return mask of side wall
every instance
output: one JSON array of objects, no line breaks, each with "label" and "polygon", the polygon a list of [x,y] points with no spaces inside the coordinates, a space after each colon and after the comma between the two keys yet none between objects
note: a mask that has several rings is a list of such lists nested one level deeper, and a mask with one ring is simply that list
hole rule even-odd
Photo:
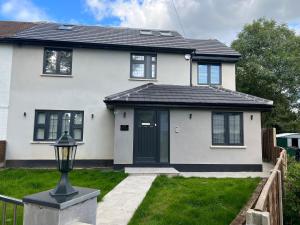
[{"label": "side wall", "polygon": [[[42,73],[44,48],[37,46],[14,46],[11,85],[11,95],[8,119],[7,154],[7,159],[12,160],[25,160],[54,159],[54,154],[48,142],[33,142],[34,117],[36,109],[53,110],[84,110],[84,120],[83,143],[79,146],[78,151],[77,159],[113,159],[114,137],[114,116],[112,111],[108,110],[103,102],[104,97],[131,88],[150,82],[151,81],[138,81],[129,79],[130,75],[130,52],[89,49],[73,49],[72,76],[68,77],[43,76]],[[170,54],[158,53],[157,58],[157,79],[156,83],[189,85],[189,62],[185,60],[183,54]]]},{"label": "side wall", "polygon": [[[222,73],[222,84],[219,86],[223,86],[221,87],[228,89],[235,91],[236,89],[235,67],[235,63],[223,63],[225,62],[221,63]],[[197,62],[193,62],[192,67],[192,80],[194,86],[198,85],[198,64]]]},{"label": "side wall", "polygon": [[13,46],[11,45],[1,44],[0,47],[0,140],[6,140],[7,136],[7,121],[9,102],[10,84],[11,76],[12,60],[13,50]]}]

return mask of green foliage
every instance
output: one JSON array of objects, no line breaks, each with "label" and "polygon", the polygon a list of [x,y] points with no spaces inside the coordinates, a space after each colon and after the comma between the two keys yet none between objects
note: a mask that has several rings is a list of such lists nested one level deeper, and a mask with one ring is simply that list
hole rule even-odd
[{"label": "green foliage", "polygon": [[[21,199],[25,196],[31,194],[39,192],[48,190],[55,187],[59,180],[60,174],[56,170],[38,169],[4,169],[0,171],[0,195],[5,195]],[[127,175],[122,172],[118,172],[106,170],[92,169],[78,169],[80,170],[75,170],[70,173],[70,178],[72,185],[76,186],[87,187],[91,188],[100,189],[101,193],[97,200],[100,201],[106,193],[107,193],[127,176]],[[12,225],[13,221],[12,211],[13,209],[11,204],[9,204],[7,212],[8,214],[7,225]],[[18,225],[22,225],[22,207],[18,207],[18,218],[17,216]],[[0,212],[0,221],[2,221],[2,215]]]},{"label": "green foliage", "polygon": [[207,225],[228,225],[235,217],[246,203],[261,179],[254,179],[248,178],[244,179],[226,178],[221,179],[211,178],[190,178],[176,177],[170,178],[163,176],[159,176],[153,183],[144,200],[135,213],[129,224],[130,225],[196,225],[200,224]]},{"label": "green foliage", "polygon": [[300,116],[295,109],[299,109],[297,102],[299,98],[300,76],[300,38],[284,24],[277,24],[274,20],[259,19],[250,24],[246,25],[239,34],[237,40],[233,41],[232,47],[242,54],[241,59],[237,64],[237,90],[243,92],[264,98],[269,99],[274,101],[274,109],[269,113],[263,115],[263,125],[267,127],[274,126],[280,131],[293,132],[300,130]]},{"label": "green foliage", "polygon": [[285,188],[284,209],[284,221],[285,225],[300,225],[300,163],[296,162],[294,159],[290,158],[289,160],[287,177],[285,181]]}]

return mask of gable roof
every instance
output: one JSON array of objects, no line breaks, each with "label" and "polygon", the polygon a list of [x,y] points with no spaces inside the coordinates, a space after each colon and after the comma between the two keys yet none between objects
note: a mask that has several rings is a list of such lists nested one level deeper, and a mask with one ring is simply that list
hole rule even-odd
[{"label": "gable roof", "polygon": [[9,37],[10,37],[16,34],[21,31],[28,29],[36,25],[35,23],[29,22],[25,22],[7,21],[0,21],[0,38]]},{"label": "gable roof", "polygon": [[150,83],[122,92],[105,97],[104,102],[108,105],[136,105],[140,104],[159,105],[164,105],[180,107],[208,107],[233,108],[270,109],[274,103],[269,100],[230,90],[222,88],[210,86],[194,86],[168,85],[156,85],[152,83]]},{"label": "gable roof", "polygon": [[[131,47],[150,48],[170,50],[175,50],[183,52],[191,52],[195,49],[189,45],[191,44],[176,31],[168,31],[170,35],[162,35],[163,30],[148,30],[153,34],[144,34],[148,32],[141,32],[142,29],[109,27],[94,26],[72,25],[64,25],[56,23],[34,23],[36,25],[16,33],[9,38],[12,40],[18,41],[44,42],[71,43],[81,45],[89,45],[105,47]],[[61,26],[66,26],[71,29],[62,29]]]}]

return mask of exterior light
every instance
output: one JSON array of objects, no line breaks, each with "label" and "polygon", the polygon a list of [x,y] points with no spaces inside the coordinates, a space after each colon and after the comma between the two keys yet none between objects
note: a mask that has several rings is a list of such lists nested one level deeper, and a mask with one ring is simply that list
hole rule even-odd
[{"label": "exterior light", "polygon": [[68,176],[68,171],[69,173],[73,169],[75,158],[77,146],[76,141],[69,135],[67,131],[65,131],[65,132],[57,141],[53,146],[54,146],[56,160],[57,164],[57,168],[61,173],[61,177],[59,182],[56,188],[49,192],[53,196],[67,196],[78,193],[78,191],[74,189],[69,181]]}]

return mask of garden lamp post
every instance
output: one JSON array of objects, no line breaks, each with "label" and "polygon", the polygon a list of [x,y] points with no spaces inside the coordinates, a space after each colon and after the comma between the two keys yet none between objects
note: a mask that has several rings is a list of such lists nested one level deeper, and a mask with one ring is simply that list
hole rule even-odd
[{"label": "garden lamp post", "polygon": [[71,183],[69,181],[68,176],[68,172],[69,172],[73,169],[75,158],[77,146],[76,141],[69,135],[67,131],[64,132],[64,133],[57,141],[53,146],[54,146],[56,160],[57,164],[57,168],[61,173],[61,177],[59,183],[58,183],[56,188],[51,191],[50,190],[50,195],[53,196],[70,196],[70,195],[78,193],[78,191],[72,187]]}]

